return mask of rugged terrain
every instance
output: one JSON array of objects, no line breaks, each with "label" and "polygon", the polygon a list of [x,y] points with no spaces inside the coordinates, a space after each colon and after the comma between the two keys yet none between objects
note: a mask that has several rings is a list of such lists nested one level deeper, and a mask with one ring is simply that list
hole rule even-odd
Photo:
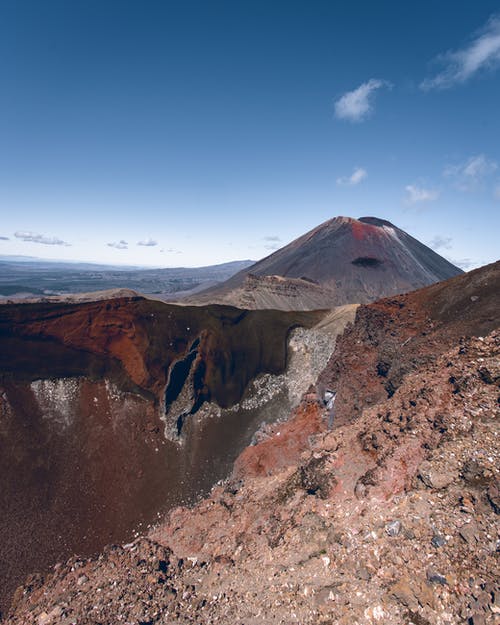
[{"label": "rugged terrain", "polygon": [[373,217],[356,218],[336,217],[315,228],[269,256],[234,275],[221,285],[217,285],[188,298],[189,303],[224,303],[246,308],[278,308],[283,310],[328,308],[353,303],[367,303],[383,297],[413,290],[460,274],[462,271],[402,230],[387,221]]},{"label": "rugged terrain", "polygon": [[[240,310],[219,306],[201,308],[169,305],[135,296],[76,303],[43,303],[0,306],[0,510],[0,609],[5,609],[10,594],[30,571],[42,571],[74,553],[89,555],[103,548],[106,543],[132,539],[134,531],[157,519],[159,512],[205,494],[218,479],[226,477],[236,457],[263,423],[287,416],[324,366],[333,349],[334,338],[354,316],[354,306],[330,314]],[[321,329],[313,328],[321,320]]]},{"label": "rugged terrain", "polygon": [[[313,310],[330,308],[335,300],[335,295],[334,291],[311,280],[298,278],[287,278],[279,275],[259,276],[250,273],[245,276],[243,284],[232,290],[222,298],[221,302],[230,303],[241,308],[250,309],[304,310]],[[188,301],[197,302],[197,295],[187,297]],[[216,295],[215,301],[219,300]],[[207,294],[203,294],[203,299]]]},{"label": "rugged terrain", "polygon": [[[481,625],[499,622],[498,554],[500,546],[498,516],[500,511],[498,430],[500,371],[500,263],[495,264],[425,289],[358,308],[355,323],[346,329],[324,370],[286,422],[266,426],[237,460],[231,477],[214,487],[210,495],[193,507],[177,507],[155,529],[127,544],[109,546],[98,558],[72,558],[44,576],[35,575],[16,591],[8,623],[243,623],[247,625],[281,623],[454,625],[458,623]],[[324,405],[332,390],[337,393],[333,410]]]}]

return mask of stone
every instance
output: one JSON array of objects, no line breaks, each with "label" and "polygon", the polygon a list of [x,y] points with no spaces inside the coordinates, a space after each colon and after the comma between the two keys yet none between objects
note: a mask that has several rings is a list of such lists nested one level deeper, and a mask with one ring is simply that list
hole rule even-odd
[{"label": "stone", "polygon": [[487,499],[496,514],[500,514],[500,483],[496,482],[491,484],[490,485],[487,492]]},{"label": "stone", "polygon": [[437,572],[430,568],[427,572],[427,580],[432,584],[447,585],[448,583],[446,577]]},{"label": "stone", "polygon": [[376,606],[369,607],[365,609],[364,614],[365,618],[372,620],[379,621],[383,619],[386,615],[386,614],[381,605],[374,605]]},{"label": "stone", "polygon": [[390,590],[390,594],[395,598],[402,604],[410,609],[415,610],[418,608],[418,602],[416,598],[414,593],[413,586],[414,586],[408,578],[402,578],[401,580],[392,586]]},{"label": "stone", "polygon": [[435,599],[434,594],[432,588],[429,584],[425,583],[415,583],[414,588],[414,594],[418,601],[421,606],[423,607],[427,606],[433,609],[435,608]]},{"label": "stone", "polygon": [[447,487],[455,480],[456,476],[455,474],[448,470],[441,470],[434,468],[430,462],[423,462],[419,469],[418,475],[425,485],[431,488],[438,489],[442,489]]},{"label": "stone", "polygon": [[317,605],[327,604],[335,600],[336,596],[336,591],[337,591],[336,587],[332,586],[325,586],[318,591],[315,595],[314,600]]},{"label": "stone", "polygon": [[479,535],[477,526],[473,523],[462,526],[459,530],[459,534],[466,543],[470,545],[474,545],[479,539]]},{"label": "stone", "polygon": [[370,580],[372,576],[369,570],[364,566],[360,566],[357,570],[356,572],[356,576],[360,579],[365,581],[369,581]]},{"label": "stone", "polygon": [[402,523],[398,520],[394,520],[388,523],[387,522],[385,529],[387,534],[392,537],[398,536],[400,534],[402,527]]},{"label": "stone", "polygon": [[436,548],[438,548],[442,547],[446,544],[446,540],[445,537],[439,534],[435,534],[431,540],[431,544]]},{"label": "stone", "polygon": [[58,605],[54,607],[49,614],[50,619],[59,619],[59,617],[61,617],[63,613],[63,608],[62,610],[61,606]]}]

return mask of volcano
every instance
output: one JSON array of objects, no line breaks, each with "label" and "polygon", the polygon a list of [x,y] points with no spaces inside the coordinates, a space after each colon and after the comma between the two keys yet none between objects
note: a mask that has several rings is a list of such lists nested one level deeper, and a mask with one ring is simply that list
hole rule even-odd
[{"label": "volcano", "polygon": [[303,310],[337,306],[354,303],[368,303],[382,297],[408,292],[464,273],[460,269],[414,238],[388,221],[374,217],[353,218],[347,217],[336,217],[325,222],[264,259],[241,271],[222,284],[211,288],[190,299],[191,303],[225,303],[246,308],[270,308]]}]

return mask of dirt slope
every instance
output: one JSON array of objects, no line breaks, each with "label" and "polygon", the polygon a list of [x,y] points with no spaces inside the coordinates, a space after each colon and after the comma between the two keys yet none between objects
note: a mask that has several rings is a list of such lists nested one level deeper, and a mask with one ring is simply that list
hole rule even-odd
[{"label": "dirt slope", "polygon": [[[0,557],[0,610],[5,608],[8,595],[30,570],[43,570],[73,553],[92,554],[111,541],[128,539],[137,526],[154,521],[158,512],[206,492],[219,479],[227,475],[238,452],[249,443],[256,428],[277,410],[276,405],[291,406],[285,370],[290,360],[287,343],[296,326],[308,328],[322,318],[323,313],[247,312],[226,307],[193,308],[173,306],[136,297],[74,304],[50,303],[7,305],[0,306]],[[262,378],[273,384],[274,396],[253,384]]]},{"label": "dirt slope", "polygon": [[[34,577],[17,592],[8,623],[207,623],[284,624],[296,623],[452,625],[459,623],[494,625],[499,613],[498,563],[500,498],[498,433],[500,378],[500,262],[419,292],[359,307],[355,324],[346,331],[316,387],[312,387],[288,422],[267,429],[238,459],[232,478],[214,488],[210,496],[193,508],[177,508],[156,530],[128,545],[109,548],[97,559],[68,561],[45,578]],[[324,393],[333,386],[337,393],[333,418],[323,403]]]}]

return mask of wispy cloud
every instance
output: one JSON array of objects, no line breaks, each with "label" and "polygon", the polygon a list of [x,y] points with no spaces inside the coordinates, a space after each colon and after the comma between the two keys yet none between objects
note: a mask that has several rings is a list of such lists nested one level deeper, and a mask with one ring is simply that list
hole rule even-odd
[{"label": "wispy cloud", "polygon": [[337,118],[354,122],[360,122],[367,118],[373,111],[373,101],[375,92],[382,87],[392,88],[392,84],[384,80],[376,79],[370,79],[355,89],[344,94],[335,103],[335,113]]},{"label": "wispy cloud", "polygon": [[279,236],[275,235],[269,235],[271,236],[267,236],[263,237],[264,240],[270,242],[280,242],[281,240],[281,238]]},{"label": "wispy cloud", "polygon": [[281,244],[281,239],[279,236],[275,235],[268,235],[270,236],[266,236],[262,239],[268,243],[263,248],[269,251],[273,251],[277,250],[281,247],[280,242]]},{"label": "wispy cloud", "polygon": [[479,263],[469,258],[455,259],[447,258],[448,261],[457,266],[465,271],[481,266],[484,263]]},{"label": "wispy cloud", "polygon": [[427,202],[436,200],[439,196],[439,191],[432,189],[427,189],[413,185],[408,185],[405,187],[406,193],[407,191],[406,203],[413,204],[423,202]]},{"label": "wispy cloud", "polygon": [[107,243],[107,246],[110,247],[117,249],[128,249],[128,244],[126,241],[122,240],[118,241],[120,242],[113,242]]},{"label": "wispy cloud", "polygon": [[137,245],[140,246],[151,247],[159,245],[157,244],[159,243],[151,238],[146,239],[148,240],[144,240],[137,242]]},{"label": "wispy cloud", "polygon": [[10,240],[9,237],[4,236],[0,236],[0,240]]},{"label": "wispy cloud", "polygon": [[484,27],[478,32],[466,47],[453,51],[449,51],[439,56],[436,61],[445,67],[435,76],[424,80],[420,86],[422,90],[446,89],[465,82],[481,70],[493,70],[500,66],[500,19],[499,15],[494,15],[488,21]]},{"label": "wispy cloud", "polygon": [[165,249],[160,249],[160,253],[169,253],[182,254],[182,251],[174,249],[175,248],[169,248]]},{"label": "wispy cloud", "polygon": [[474,189],[483,179],[492,174],[498,169],[498,162],[488,158],[483,154],[479,154],[471,157],[464,162],[458,164],[446,166],[443,175],[453,180],[457,188],[462,191],[468,191]]},{"label": "wispy cloud", "polygon": [[14,233],[15,237],[22,240],[26,242],[30,242],[47,245],[70,246],[71,244],[60,239],[56,237],[52,237],[39,234],[31,232],[23,231],[19,231]]},{"label": "wispy cloud", "polygon": [[430,247],[435,250],[446,249],[451,249],[452,245],[452,237],[445,237],[437,235],[428,243]]},{"label": "wispy cloud", "polygon": [[367,177],[367,173],[365,169],[357,167],[350,176],[342,177],[337,178],[336,183],[341,186],[353,186],[358,185],[361,181]]}]

